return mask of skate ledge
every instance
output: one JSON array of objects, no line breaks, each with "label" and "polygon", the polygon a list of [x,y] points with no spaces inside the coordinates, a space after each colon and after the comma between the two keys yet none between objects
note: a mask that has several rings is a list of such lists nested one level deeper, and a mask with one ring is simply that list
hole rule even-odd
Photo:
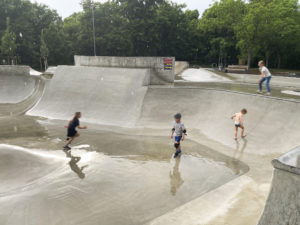
[{"label": "skate ledge", "polygon": [[300,175],[300,145],[289,152],[276,159],[272,160],[272,164],[275,169],[279,169],[282,170],[299,175]]}]

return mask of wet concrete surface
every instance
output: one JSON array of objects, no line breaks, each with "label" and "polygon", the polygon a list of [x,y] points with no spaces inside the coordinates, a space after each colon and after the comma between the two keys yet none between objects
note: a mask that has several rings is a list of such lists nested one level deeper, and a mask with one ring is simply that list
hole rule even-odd
[{"label": "wet concrete surface", "polygon": [[[250,94],[256,94],[257,96],[258,84],[244,83],[234,83],[230,82],[226,83],[214,82],[177,82],[174,86],[177,88],[183,87],[184,88],[195,88],[214,89],[227,91]],[[282,90],[297,90],[300,88],[294,87],[285,87],[285,88],[277,86],[272,85],[271,88],[272,92],[270,97],[272,97],[289,100],[294,101],[298,101],[300,100],[300,96],[282,93]],[[263,94],[258,94],[258,96],[264,97],[266,93],[267,92],[265,87],[263,87]]]},{"label": "wet concrete surface", "polygon": [[141,130],[135,135],[133,129],[120,133],[117,128],[113,128],[109,131],[101,130],[99,126],[87,125],[92,128],[81,132],[81,137],[74,141],[72,151],[68,153],[61,150],[63,145],[66,131],[64,127],[66,121],[47,120],[35,117],[24,116],[0,118],[0,178],[2,182],[0,190],[0,224],[13,225],[22,224],[26,225],[61,224],[143,224],[236,178],[248,171],[248,167],[238,160],[224,155],[188,139],[183,144],[183,153],[181,157],[176,159],[171,158],[174,150],[168,132],[163,136],[149,136],[141,135]]}]

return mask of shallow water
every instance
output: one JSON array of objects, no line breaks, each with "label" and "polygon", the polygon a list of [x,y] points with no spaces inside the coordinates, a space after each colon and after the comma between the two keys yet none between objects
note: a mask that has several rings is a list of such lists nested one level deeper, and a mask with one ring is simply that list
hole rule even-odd
[{"label": "shallow water", "polygon": [[104,224],[111,225],[118,224],[127,225],[142,224],[171,210],[239,176],[247,171],[247,166],[240,162],[215,152],[211,149],[187,139],[183,144],[183,153],[181,157],[176,159],[172,159],[173,151],[172,142],[168,136],[162,137],[122,134],[95,129],[82,132],[82,136],[75,141],[71,153],[66,153],[61,150],[64,135],[63,122],[57,122],[49,120],[42,121],[32,117],[16,117],[9,120],[0,120],[1,127],[6,127],[0,133],[0,178],[2,182],[0,189],[0,224],[14,225],[19,224],[41,225],[46,224]]}]

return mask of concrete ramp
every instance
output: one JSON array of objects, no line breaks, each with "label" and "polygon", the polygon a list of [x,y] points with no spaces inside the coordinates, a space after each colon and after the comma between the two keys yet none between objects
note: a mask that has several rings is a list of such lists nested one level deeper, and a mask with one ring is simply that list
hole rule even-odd
[{"label": "concrete ramp", "polygon": [[30,68],[26,66],[0,66],[0,117],[6,116],[19,115],[24,113],[36,104],[36,103],[40,98],[42,94],[44,86],[44,81],[42,77],[36,76],[30,76],[29,73]]},{"label": "concrete ramp", "polygon": [[[149,88],[144,101],[141,119],[138,124],[143,127],[150,127],[154,129],[170,129],[173,122],[173,115],[178,112],[183,113],[183,122],[190,131],[191,135],[195,135],[199,132],[209,138],[230,147],[235,147],[237,143],[233,140],[234,132],[234,127],[233,122],[230,118],[235,112],[239,112],[243,108],[247,108],[248,113],[244,118],[248,143],[247,148],[248,153],[255,152],[259,149],[259,154],[264,155],[272,154],[276,153],[281,154],[298,145],[300,136],[299,130],[300,124],[300,118],[297,114],[300,108],[300,104],[296,102],[281,100],[274,98],[266,98],[262,96],[216,90],[208,90],[197,88]],[[284,127],[282,117],[287,118],[284,122]],[[197,135],[195,139],[200,139]]]},{"label": "concrete ramp", "polygon": [[83,116],[82,121],[101,124],[130,127],[134,126],[140,114],[143,100],[148,88],[149,80],[149,69],[143,69],[110,68],[98,67],[64,66],[59,66],[56,71],[54,77],[50,80],[46,86],[45,92],[38,105],[27,113],[30,115],[40,116],[55,119],[70,120],[76,111],[83,111]]},{"label": "concrete ramp", "polygon": [[35,84],[36,80],[35,78],[29,75],[29,67],[20,66],[0,66],[0,104],[5,103],[18,103],[24,100],[30,96],[34,91]]},{"label": "concrete ramp", "polygon": [[299,190],[300,184],[300,147],[295,148],[295,149],[279,158],[272,161],[272,163],[275,169],[273,174],[273,178],[271,190],[263,213],[258,225],[300,225],[300,194]]}]

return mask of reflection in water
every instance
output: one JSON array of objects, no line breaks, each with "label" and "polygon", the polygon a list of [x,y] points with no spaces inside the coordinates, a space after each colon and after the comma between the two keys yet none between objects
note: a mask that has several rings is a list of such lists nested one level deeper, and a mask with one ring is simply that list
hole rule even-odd
[{"label": "reflection in water", "polygon": [[81,157],[72,156],[71,151],[66,151],[64,150],[65,153],[67,158],[71,158],[71,161],[70,159],[69,163],[71,170],[77,174],[79,178],[84,179],[85,177],[85,173],[84,175],[83,170],[87,167],[89,166],[87,165],[80,167],[76,164],[81,160]]},{"label": "reflection in water", "polygon": [[240,143],[238,140],[236,143],[236,151],[234,153],[233,158],[236,159],[241,160],[243,156],[245,150],[247,146],[247,142],[248,142],[246,138],[243,138],[242,140],[243,144],[241,150],[240,147]]},{"label": "reflection in water", "polygon": [[180,160],[181,162],[181,157],[177,157],[175,160],[175,164],[173,168],[173,171],[170,171],[170,175],[169,173],[170,179],[170,190],[171,194],[175,196],[177,191],[181,186],[184,182],[184,181],[181,176],[181,174],[179,170]]},{"label": "reflection in water", "polygon": [[232,169],[235,175],[238,175],[243,173],[242,169],[241,171],[240,161],[242,158],[245,150],[247,146],[247,142],[248,142],[246,138],[244,138],[242,139],[243,143],[242,147],[240,149],[240,144],[238,140],[236,143],[236,149],[233,155],[232,159],[226,160],[226,166]]}]

